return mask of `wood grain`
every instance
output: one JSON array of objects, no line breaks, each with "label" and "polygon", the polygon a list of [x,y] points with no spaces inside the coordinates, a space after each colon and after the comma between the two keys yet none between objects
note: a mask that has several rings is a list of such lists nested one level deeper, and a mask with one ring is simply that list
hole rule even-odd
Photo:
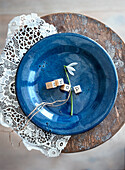
[{"label": "wood grain", "polygon": [[34,0],[0,0],[0,53],[4,47],[7,31],[7,27],[10,20],[14,17],[18,15],[32,13],[36,13],[40,16],[46,15],[47,14],[61,12],[65,12],[69,11],[75,13],[79,13],[87,15],[100,20],[101,21],[110,26],[125,40],[125,32],[124,34],[125,26],[125,1],[123,0],[116,1],[112,0],[98,0],[94,1],[90,0],[76,0],[78,1],[64,0],[38,0],[32,1]]}]

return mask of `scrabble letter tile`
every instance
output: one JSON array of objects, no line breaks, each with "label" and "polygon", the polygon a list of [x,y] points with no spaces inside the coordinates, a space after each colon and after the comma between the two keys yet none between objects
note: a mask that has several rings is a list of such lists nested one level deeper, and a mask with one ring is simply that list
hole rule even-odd
[{"label": "scrabble letter tile", "polygon": [[55,82],[56,86],[60,86],[64,85],[64,81],[63,78],[62,78],[55,80]]},{"label": "scrabble letter tile", "polygon": [[80,85],[75,86],[73,87],[76,94],[80,93],[81,92],[82,92]]},{"label": "scrabble letter tile", "polygon": [[46,85],[46,89],[50,89],[53,88],[52,83],[53,82],[47,82]]},{"label": "scrabble letter tile", "polygon": [[58,87],[55,85],[55,81],[51,81],[53,82],[47,82],[46,85],[46,89],[50,89]]},{"label": "scrabble letter tile", "polygon": [[71,87],[71,85],[65,84],[62,86],[61,86],[60,90],[61,88],[61,90],[69,92]]},{"label": "scrabble letter tile", "polygon": [[57,87],[54,80],[53,82],[52,80],[52,87],[55,88]]}]

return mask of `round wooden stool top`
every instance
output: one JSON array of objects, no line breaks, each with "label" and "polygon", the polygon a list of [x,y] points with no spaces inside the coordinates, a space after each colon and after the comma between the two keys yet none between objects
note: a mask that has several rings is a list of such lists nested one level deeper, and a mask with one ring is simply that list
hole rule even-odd
[{"label": "round wooden stool top", "polygon": [[54,25],[59,33],[68,32],[76,33],[81,34],[90,38],[94,40],[100,44],[109,54],[113,60],[115,64],[117,70],[119,81],[118,93],[116,101],[111,111],[108,115],[99,125],[92,129],[84,133],[77,135],[72,135],[66,147],[66,148],[62,151],[66,153],[71,152],[76,152],[81,151],[88,150],[97,146],[105,142],[118,132],[118,131],[122,126],[124,124],[125,116],[125,62],[125,45],[124,43],[118,35],[108,27],[99,21],[97,20],[84,15],[71,13],[59,13],[55,14],[51,14],[46,16],[40,17],[43,19],[47,22]]}]

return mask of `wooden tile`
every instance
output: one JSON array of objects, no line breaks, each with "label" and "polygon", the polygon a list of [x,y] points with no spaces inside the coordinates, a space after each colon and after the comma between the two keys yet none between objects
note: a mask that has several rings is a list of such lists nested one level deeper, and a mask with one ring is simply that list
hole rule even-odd
[{"label": "wooden tile", "polygon": [[47,82],[46,85],[46,89],[50,89],[54,87],[52,87],[52,82]]},{"label": "wooden tile", "polygon": [[55,82],[56,86],[60,86],[64,85],[64,81],[63,78],[62,78],[55,80]]},{"label": "wooden tile", "polygon": [[73,88],[75,93],[77,94],[82,92],[80,85],[75,86]]},{"label": "wooden tile", "polygon": [[46,89],[50,89],[58,87],[55,85],[55,81],[50,81],[52,82],[47,82],[46,85]]},{"label": "wooden tile", "polygon": [[55,83],[55,79],[53,82],[52,80],[52,88],[56,88],[57,87]]},{"label": "wooden tile", "polygon": [[60,90],[61,88],[61,90],[69,92],[71,87],[71,85],[65,84],[62,86],[61,86]]}]

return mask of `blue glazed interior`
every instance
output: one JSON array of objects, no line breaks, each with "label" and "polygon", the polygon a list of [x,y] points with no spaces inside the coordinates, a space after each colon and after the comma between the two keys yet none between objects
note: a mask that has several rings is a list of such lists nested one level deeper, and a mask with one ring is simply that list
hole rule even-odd
[{"label": "blue glazed interior", "polygon": [[64,82],[68,83],[64,70],[63,65],[67,65],[73,62],[77,62],[79,64],[74,67],[76,70],[74,77],[69,74],[72,86],[80,85],[83,92],[77,95],[73,92],[73,96],[74,110],[73,116],[70,116],[70,99],[65,105],[58,107],[50,107],[46,106],[36,115],[32,118],[32,122],[43,129],[47,131],[51,131],[53,133],[68,135],[78,134],[88,130],[92,128],[101,122],[106,116],[109,112],[114,102],[116,96],[117,90],[117,86],[118,82],[115,68],[110,58],[104,49],[98,44],[92,40],[88,38],[78,34],[70,33],[63,33],[59,34],[56,34],[43,39],[34,45],[24,56],[20,64],[17,72],[16,81],[16,92],[19,103],[23,111],[27,115],[36,107],[36,103],[40,103],[44,101],[51,102],[55,100],[62,99],[66,99],[69,93],[61,91],[59,87],[53,89],[47,90],[44,83],[60,78],[64,78]]}]

